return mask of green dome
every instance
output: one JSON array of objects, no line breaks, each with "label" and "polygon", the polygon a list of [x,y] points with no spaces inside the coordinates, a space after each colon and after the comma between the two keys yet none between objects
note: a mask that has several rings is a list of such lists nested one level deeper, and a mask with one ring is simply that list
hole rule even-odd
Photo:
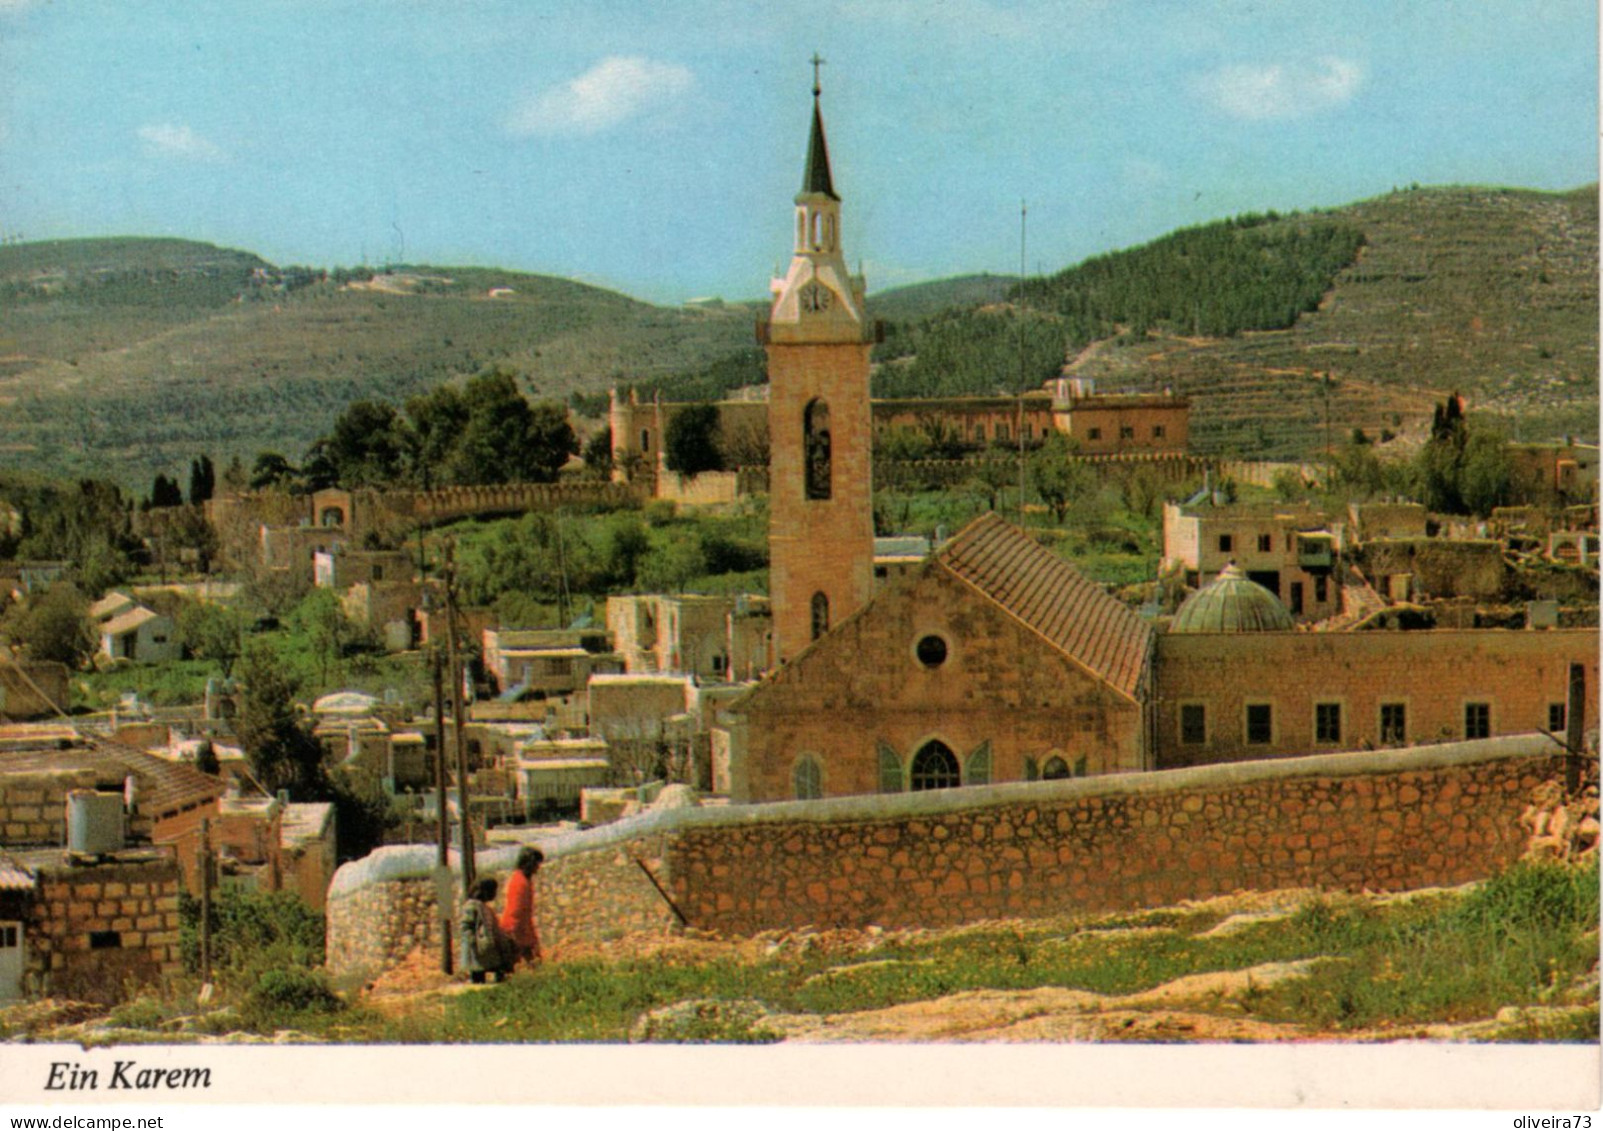
[{"label": "green dome", "polygon": [[1290,631],[1295,627],[1290,613],[1272,592],[1247,578],[1232,562],[1220,573],[1219,577],[1182,602],[1169,628],[1172,633],[1220,633]]}]

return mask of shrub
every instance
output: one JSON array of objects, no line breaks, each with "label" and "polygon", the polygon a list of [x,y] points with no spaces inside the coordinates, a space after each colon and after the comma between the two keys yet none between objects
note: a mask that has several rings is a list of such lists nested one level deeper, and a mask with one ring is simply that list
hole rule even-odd
[{"label": "shrub", "polygon": [[334,990],[325,972],[301,966],[287,966],[263,971],[246,996],[245,1013],[250,1020],[257,1023],[277,1021],[284,1013],[333,1013],[345,1008],[345,1003]]}]

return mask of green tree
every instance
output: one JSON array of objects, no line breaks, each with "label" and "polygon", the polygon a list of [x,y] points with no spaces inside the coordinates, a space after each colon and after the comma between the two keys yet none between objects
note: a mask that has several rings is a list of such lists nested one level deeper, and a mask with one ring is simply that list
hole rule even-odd
[{"label": "green tree", "polygon": [[307,594],[296,607],[290,618],[290,627],[305,639],[318,665],[320,683],[327,685],[331,668],[338,663],[354,635],[354,628],[344,613],[338,598],[331,589],[318,587]]},{"label": "green tree", "polygon": [[75,668],[91,654],[95,643],[88,621],[88,601],[74,584],[58,582],[27,602],[15,606],[7,613],[4,623],[5,634],[12,643],[23,648],[32,659],[61,662]]},{"label": "green tree", "polygon": [[698,403],[684,406],[669,420],[663,439],[665,463],[668,470],[690,477],[704,472],[723,470],[723,459],[717,441],[719,414],[717,406],[710,403]]},{"label": "green tree", "polygon": [[321,749],[295,708],[296,681],[271,645],[262,639],[248,643],[239,662],[241,701],[235,729],[256,779],[269,791],[287,789],[295,800],[314,800],[322,796],[326,786]]},{"label": "green tree", "polygon": [[262,490],[272,488],[291,489],[298,477],[298,471],[281,453],[265,451],[258,454],[251,469],[247,482],[248,487],[253,490]]},{"label": "green tree", "polygon": [[406,414],[409,425],[406,431],[409,470],[414,484],[428,490],[450,480],[451,461],[456,444],[467,424],[470,409],[457,386],[446,384],[408,399],[406,403]]},{"label": "green tree", "polygon": [[231,607],[205,602],[188,602],[181,608],[177,621],[178,637],[184,648],[195,658],[218,664],[224,677],[229,677],[243,647],[245,625],[243,616]]},{"label": "green tree", "polygon": [[532,407],[518,390],[513,374],[496,368],[472,380],[462,389],[468,417],[451,455],[452,481],[467,484],[491,484],[507,482],[552,482],[570,456],[579,453],[578,440],[561,405],[546,401]]},{"label": "green tree", "polygon": [[401,476],[405,466],[406,447],[402,420],[393,406],[379,402],[360,400],[350,404],[337,419],[326,441],[327,455],[334,468],[338,483],[344,487],[381,486],[396,482]]},{"label": "green tree", "polygon": [[1062,523],[1070,507],[1090,493],[1096,486],[1095,476],[1074,458],[1074,447],[1067,437],[1055,432],[1028,458],[1027,469],[1029,481],[1042,500],[1052,511],[1057,522]]},{"label": "green tree", "polygon": [[189,486],[189,502],[193,505],[198,506],[213,497],[216,480],[215,469],[209,456],[203,455],[191,463]]},{"label": "green tree", "polygon": [[613,465],[612,452],[612,435],[610,427],[597,431],[585,444],[583,450],[583,459],[586,467],[600,478],[604,478],[610,474]]},{"label": "green tree", "polygon": [[1471,427],[1465,445],[1459,479],[1459,493],[1467,509],[1477,515],[1488,516],[1494,508],[1509,504],[1513,493],[1514,469],[1505,437],[1485,426]]}]

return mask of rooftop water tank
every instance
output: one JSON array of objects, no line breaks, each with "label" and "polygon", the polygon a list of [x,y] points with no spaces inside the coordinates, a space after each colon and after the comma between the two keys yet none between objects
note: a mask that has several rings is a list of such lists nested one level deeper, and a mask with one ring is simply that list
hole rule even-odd
[{"label": "rooftop water tank", "polygon": [[67,820],[67,850],[70,855],[85,856],[100,856],[116,852],[124,847],[124,796],[118,793],[102,793],[86,790],[68,791],[66,798]]}]

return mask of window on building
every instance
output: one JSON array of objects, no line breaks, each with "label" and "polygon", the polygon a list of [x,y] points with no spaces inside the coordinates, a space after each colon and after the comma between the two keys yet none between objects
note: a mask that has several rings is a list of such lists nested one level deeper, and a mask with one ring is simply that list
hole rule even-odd
[{"label": "window on building", "polygon": [[1320,575],[1315,577],[1315,598],[1316,602],[1323,604],[1327,602],[1329,598],[1328,581],[1327,576]]},{"label": "window on building", "polygon": [[1406,705],[1401,703],[1382,703],[1380,707],[1380,741],[1384,744],[1402,744],[1406,742],[1407,734]]},{"label": "window on building", "polygon": [[1556,733],[1563,732],[1567,729],[1567,718],[1566,703],[1549,703],[1548,708],[1548,720],[1547,731]]},{"label": "window on building", "polygon": [[1301,615],[1304,610],[1304,586],[1301,581],[1290,583],[1289,610],[1293,615]]},{"label": "window on building", "polygon": [[877,750],[879,793],[898,793],[904,789],[902,765],[900,759],[895,750],[883,743],[878,743]]},{"label": "window on building", "polygon": [[89,932],[89,946],[91,950],[120,948],[122,944],[121,932],[113,930]]},{"label": "window on building", "polygon": [[932,740],[924,745],[915,755],[911,766],[910,783],[911,790],[916,791],[950,788],[960,786],[960,774],[958,761],[952,750],[939,740]]},{"label": "window on building", "polygon": [[1257,540],[1257,547],[1260,552],[1268,553],[1272,551],[1273,542],[1273,538],[1272,534],[1259,534]]},{"label": "window on building", "polygon": [[826,401],[815,399],[805,407],[804,416],[805,497],[810,500],[829,500],[832,496],[832,459],[829,409]]},{"label": "window on building", "polygon": [[811,627],[812,639],[817,639],[829,631],[829,601],[827,595],[821,591],[815,593],[811,600]]},{"label": "window on building", "polygon": [[986,438],[986,431],[984,423],[977,423],[974,427],[973,435],[975,440],[983,443]]},{"label": "window on building", "polygon": [[1315,741],[1322,744],[1335,744],[1342,741],[1342,708],[1340,703],[1317,703],[1315,707]]},{"label": "window on building", "polygon": [[1249,704],[1246,708],[1246,743],[1251,744],[1269,744],[1272,740],[1272,707],[1268,704]]},{"label": "window on building", "polygon": [[371,580],[374,582],[382,582],[384,578],[384,573],[382,565],[373,565]]},{"label": "window on building", "polygon": [[1026,421],[1021,427],[1021,435],[1024,440],[1029,441],[1032,437],[1032,425]]},{"label": "window on building", "polygon": [[1101,429],[1094,427],[1088,429],[1087,438],[1092,441],[1099,441],[1101,438]]},{"label": "window on building", "polygon": [[1166,433],[1165,425],[1154,425],[1152,429],[1152,438],[1157,439],[1165,438]]},{"label": "window on building", "polygon": [[649,451],[650,447],[650,434],[649,430],[642,429],[640,436],[640,446],[642,451]]},{"label": "window on building", "polygon": [[889,571],[887,566],[874,566],[874,577],[879,580],[883,580],[888,579]]},{"label": "window on building", "polygon": [[989,739],[969,754],[965,761],[963,776],[965,781],[971,785],[989,784],[991,780],[991,751]]},{"label": "window on building", "polygon": [[1004,423],[996,423],[994,431],[994,437],[997,442],[1006,442],[1009,437],[1009,431],[1008,426]]},{"label": "window on building", "polygon": [[804,754],[797,760],[793,772],[793,786],[795,798],[799,800],[812,800],[822,798],[821,769],[816,759],[811,755]]},{"label": "window on building", "polygon": [[1120,439],[1134,439],[1134,426],[1125,425],[1120,427],[1119,432]]},{"label": "window on building", "polygon": [[0,926],[0,949],[16,949],[20,944],[19,927],[14,923]]},{"label": "window on building", "polygon": [[1220,534],[1218,537],[1218,547],[1220,552],[1225,553],[1233,552],[1233,536],[1230,534]]},{"label": "window on building", "polygon": [[1203,704],[1182,704],[1180,710],[1181,743],[1189,745],[1203,745],[1206,741],[1206,710]]},{"label": "window on building", "polygon": [[1464,710],[1464,734],[1466,739],[1480,739],[1489,738],[1491,734],[1490,713],[1490,705],[1486,703],[1467,703]]},{"label": "window on building", "polygon": [[918,661],[927,668],[937,667],[944,663],[948,654],[948,647],[946,641],[938,635],[930,634],[918,639],[915,650]]},{"label": "window on building", "polygon": [[1068,764],[1063,757],[1053,756],[1046,761],[1041,771],[1041,779],[1046,780],[1057,780],[1070,778],[1072,774]]}]

